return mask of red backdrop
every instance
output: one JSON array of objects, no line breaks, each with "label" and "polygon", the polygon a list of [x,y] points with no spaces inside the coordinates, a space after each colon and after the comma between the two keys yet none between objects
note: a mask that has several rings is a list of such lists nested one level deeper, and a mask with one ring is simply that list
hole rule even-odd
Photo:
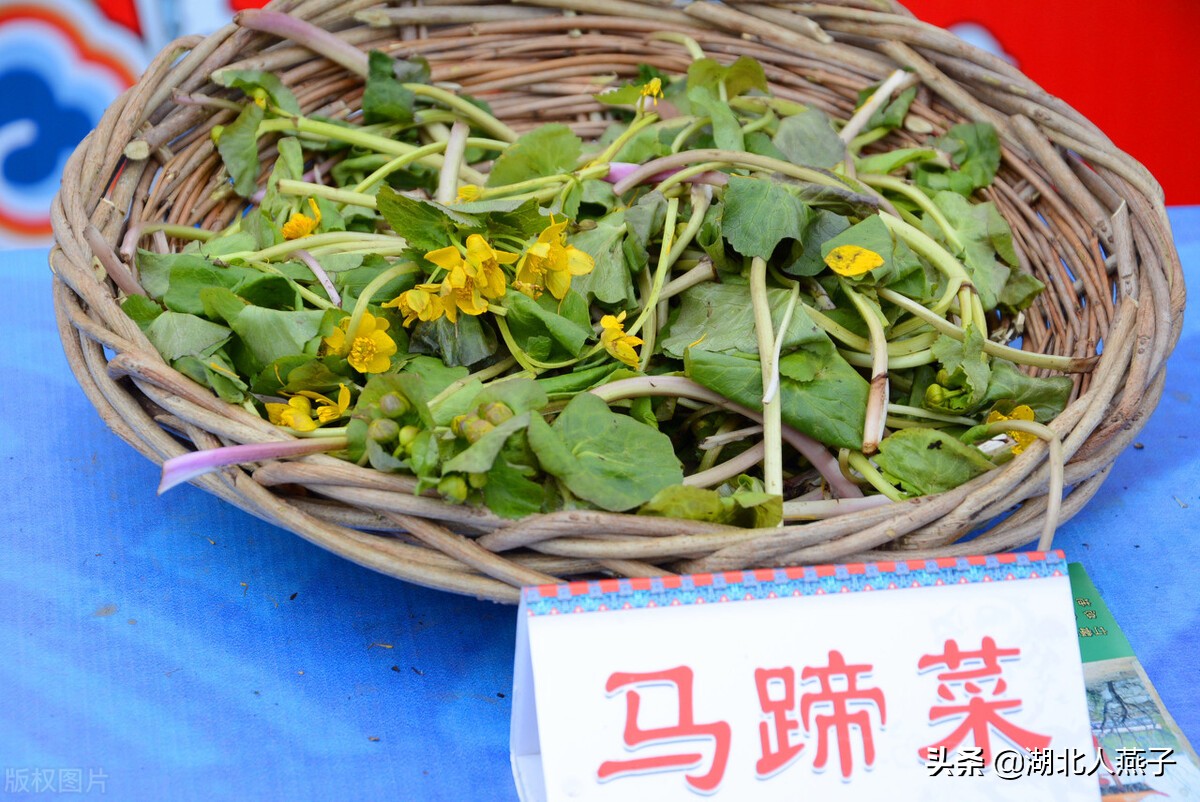
[{"label": "red backdrop", "polygon": [[901,0],[919,17],[943,28],[970,21],[985,26],[1026,75],[1091,119],[1120,147],[1144,163],[1164,186],[1168,204],[1200,204],[1200,156],[1196,156],[1200,121],[1197,56],[1200,49],[1200,0],[1148,0],[1136,4],[1107,0]]}]

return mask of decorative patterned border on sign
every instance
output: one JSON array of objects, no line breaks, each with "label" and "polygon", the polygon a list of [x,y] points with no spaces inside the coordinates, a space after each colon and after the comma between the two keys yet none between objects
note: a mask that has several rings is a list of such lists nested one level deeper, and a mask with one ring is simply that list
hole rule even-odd
[{"label": "decorative patterned border on sign", "polygon": [[523,588],[523,603],[530,616],[593,612],[793,597],[1056,577],[1066,575],[1067,569],[1063,551],[1010,553],[996,555],[836,565],[806,566],[665,577],[602,580]]}]

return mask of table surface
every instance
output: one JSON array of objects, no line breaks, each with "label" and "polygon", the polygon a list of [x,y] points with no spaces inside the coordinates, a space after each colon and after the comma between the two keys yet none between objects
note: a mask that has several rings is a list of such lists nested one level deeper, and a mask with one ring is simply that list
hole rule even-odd
[{"label": "table surface", "polygon": [[[8,289],[0,294],[0,318],[10,333],[0,354],[1,374],[9,377],[0,449],[9,489],[0,505],[6,528],[0,555],[0,759],[8,792],[39,769],[80,771],[84,786],[122,800],[303,799],[515,799],[507,754],[516,609],[405,584],[351,564],[188,486],[157,497],[158,470],[107,430],[75,383],[65,363],[53,320],[45,251],[23,251],[0,256]],[[1085,565],[1182,729],[1194,743],[1200,740],[1200,697],[1195,686],[1200,655],[1200,524],[1200,465],[1189,452],[1200,372],[1200,324],[1193,312],[1171,359],[1163,399],[1139,438],[1144,447],[1123,453],[1101,493],[1057,535],[1056,546]],[[1200,206],[1170,210],[1189,286],[1200,286]]]}]

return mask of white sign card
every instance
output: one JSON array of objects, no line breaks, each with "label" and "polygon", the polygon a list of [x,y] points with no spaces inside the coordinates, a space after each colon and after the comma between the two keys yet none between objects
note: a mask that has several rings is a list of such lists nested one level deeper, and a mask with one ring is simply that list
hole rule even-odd
[{"label": "white sign card", "polygon": [[1069,581],[1061,552],[1051,552],[588,582],[524,589],[519,610],[511,746],[517,788],[524,802],[728,799],[733,800],[1004,800],[1073,802],[1100,798]]}]

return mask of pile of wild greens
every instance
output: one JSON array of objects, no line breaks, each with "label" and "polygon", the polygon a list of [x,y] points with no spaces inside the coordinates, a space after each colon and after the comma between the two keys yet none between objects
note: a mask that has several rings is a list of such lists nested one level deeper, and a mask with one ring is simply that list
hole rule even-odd
[{"label": "pile of wild greens", "polygon": [[[988,332],[1020,315],[1044,287],[1019,269],[1009,224],[977,191],[991,184],[1000,163],[1000,141],[987,123],[957,125],[918,148],[884,149],[891,131],[905,125],[916,90],[903,72],[865,91],[851,120],[832,119],[818,109],[772,97],[761,65],[746,57],[724,66],[696,49],[687,76],[669,76],[644,66],[639,81],[598,95],[616,120],[598,142],[584,142],[563,124],[548,124],[518,136],[476,99],[431,85],[427,64],[372,53],[361,113],[342,120],[305,116],[292,93],[270,72],[226,69],[212,77],[235,92],[189,100],[235,110],[236,120],[211,132],[235,193],[248,201],[244,214],[222,232],[167,225],[138,226],[127,245],[156,230],[189,243],[177,253],[136,250],[137,275],[146,294],[126,297],[124,307],[173,368],[319,449],[381,471],[411,475],[452,503],[481,504],[505,518],[580,506],[764,527],[952,489],[1052,433],[1044,424],[1064,408],[1073,385],[1067,377],[1032,378],[1016,365],[1078,371],[1076,360],[1022,352],[995,341]],[[215,450],[166,467],[165,487],[235,459],[261,459]],[[268,148],[278,153],[268,174],[260,166]]]}]

